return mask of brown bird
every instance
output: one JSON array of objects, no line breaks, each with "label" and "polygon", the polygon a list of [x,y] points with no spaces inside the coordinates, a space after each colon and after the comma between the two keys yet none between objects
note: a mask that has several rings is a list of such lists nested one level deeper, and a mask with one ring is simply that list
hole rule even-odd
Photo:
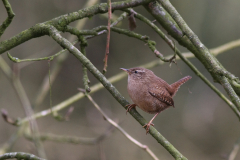
[{"label": "brown bird", "polygon": [[151,114],[155,114],[153,118],[149,121],[150,122],[142,127],[146,128],[146,135],[149,131],[150,125],[154,126],[153,121],[160,112],[171,106],[175,107],[174,106],[173,96],[175,95],[181,85],[186,82],[192,77],[188,76],[187,76],[174,83],[170,85],[166,82],[160,78],[155,75],[152,71],[144,68],[137,67],[135,68],[126,69],[124,68],[120,68],[124,71],[128,73],[128,92],[130,97],[134,103],[135,104],[131,104],[127,105],[128,107],[127,112],[129,112],[132,108],[137,106],[142,109],[142,110]]}]

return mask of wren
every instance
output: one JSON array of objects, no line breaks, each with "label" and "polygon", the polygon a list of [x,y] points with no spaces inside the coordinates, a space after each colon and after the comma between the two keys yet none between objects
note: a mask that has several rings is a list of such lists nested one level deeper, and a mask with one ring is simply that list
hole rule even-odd
[{"label": "wren", "polygon": [[150,125],[154,126],[153,121],[160,112],[172,106],[174,107],[174,104],[173,97],[176,93],[181,85],[186,82],[192,77],[188,76],[187,76],[174,83],[170,85],[166,82],[160,78],[155,75],[152,71],[144,68],[137,67],[135,68],[126,69],[124,68],[120,68],[124,71],[127,72],[128,76],[128,87],[127,87],[129,95],[132,100],[134,104],[130,104],[125,107],[128,107],[126,113],[137,106],[144,111],[149,113],[151,114],[155,114],[153,118],[147,124],[142,127],[146,128],[146,135],[149,131]]}]

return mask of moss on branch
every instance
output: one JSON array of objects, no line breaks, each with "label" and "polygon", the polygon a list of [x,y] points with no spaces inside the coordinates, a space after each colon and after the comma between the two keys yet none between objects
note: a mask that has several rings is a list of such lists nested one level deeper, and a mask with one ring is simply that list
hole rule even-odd
[{"label": "moss on branch", "polygon": [[[60,31],[64,32],[68,24],[77,20],[79,20],[87,17],[91,17],[97,14],[105,13],[109,10],[108,9],[107,3],[101,3],[78,11],[67,14],[61,16],[45,22],[44,23],[40,23],[30,28],[7,40],[0,42],[0,54],[1,54],[31,39],[42,36],[46,35],[49,33],[41,26],[47,25],[51,25],[58,29]],[[112,3],[112,11],[116,10],[120,10],[125,8],[134,7],[148,3],[154,0],[127,0],[125,1],[116,2]]]}]

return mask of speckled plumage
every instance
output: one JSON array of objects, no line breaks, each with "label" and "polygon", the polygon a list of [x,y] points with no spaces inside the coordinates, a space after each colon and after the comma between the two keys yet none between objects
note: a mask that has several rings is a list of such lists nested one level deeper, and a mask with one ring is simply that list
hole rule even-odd
[{"label": "speckled plumage", "polygon": [[162,111],[171,106],[175,107],[174,106],[173,96],[175,95],[181,85],[187,81],[192,78],[189,76],[187,76],[174,83],[170,85],[166,82],[160,78],[155,75],[152,71],[144,68],[136,67],[138,68],[125,69],[121,69],[128,73],[128,92],[130,97],[134,103],[135,104],[129,105],[128,111],[133,107],[137,106],[140,108],[144,111],[152,114],[156,114],[150,122],[146,125],[144,125],[148,127],[146,129],[148,133],[150,125],[153,125],[152,122],[155,117]]}]

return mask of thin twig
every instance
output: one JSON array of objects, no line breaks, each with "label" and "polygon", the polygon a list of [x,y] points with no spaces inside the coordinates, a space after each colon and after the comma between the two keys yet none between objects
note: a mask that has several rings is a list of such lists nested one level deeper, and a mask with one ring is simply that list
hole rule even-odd
[{"label": "thin twig", "polygon": [[[162,61],[167,62],[172,62],[175,58],[175,52],[174,55],[172,57],[168,58],[164,57],[156,48],[156,46],[155,48],[156,43],[155,41],[149,40],[149,37],[144,35],[142,35],[138,33],[124,29],[119,28],[115,27],[111,27],[111,30],[117,33],[126,35],[127,36],[135,38],[144,42],[145,44],[146,42],[148,46],[156,56],[162,60]],[[94,30],[101,31],[107,30],[107,26],[99,26],[95,28],[94,27],[93,32]]]},{"label": "thin twig", "polygon": [[104,64],[103,73],[106,73],[107,69],[107,64],[109,52],[110,42],[110,32],[111,18],[111,12],[112,14],[111,5],[111,0],[107,0],[108,10],[108,21],[107,32],[107,36],[106,49],[104,61]]},{"label": "thin twig", "polygon": [[210,52],[214,54],[216,56],[221,53],[227,51],[231,50],[240,46],[240,40],[238,39],[239,40],[232,41],[217,47],[212,49],[210,49]]},{"label": "thin twig", "polygon": [[[61,54],[67,52],[65,49],[60,51],[56,54],[60,54],[62,55],[58,56],[56,59],[56,62],[52,67],[51,83],[53,83],[58,75],[61,69],[63,62],[67,59],[68,55],[68,54]],[[47,93],[49,89],[48,77],[48,73],[44,78],[41,86],[36,97],[34,104],[35,107],[39,106],[45,98]],[[87,19],[85,18],[78,22],[75,27],[76,29],[81,30],[84,26],[86,23]],[[83,7],[84,8],[89,7],[96,4],[99,0],[88,0]],[[72,42],[73,40],[73,45],[77,43],[79,41],[74,41],[74,38],[76,37],[73,35],[71,35],[67,38]]]},{"label": "thin twig", "polygon": [[39,133],[38,128],[37,122],[36,121],[32,115],[34,114],[34,113],[31,107],[31,103],[30,102],[23,86],[20,80],[18,75],[17,74],[13,74],[13,78],[12,76],[14,88],[16,91],[22,105],[28,120],[30,125],[31,131],[34,136],[36,136],[34,140],[34,143],[38,152],[39,156],[44,157],[45,159],[46,155],[44,149],[41,142],[37,137],[38,133]]},{"label": "thin twig", "polygon": [[10,24],[11,23],[13,18],[14,18],[15,15],[9,2],[7,1],[9,0],[2,0],[5,8],[7,12],[8,16],[6,20],[0,25],[0,37],[1,37],[5,30]]},{"label": "thin twig", "polygon": [[224,88],[234,104],[238,107],[238,110],[240,110],[240,106],[239,108],[240,104],[239,97],[237,96],[235,92],[231,86],[231,85],[227,79],[227,78],[223,76],[220,78],[220,82]]},{"label": "thin twig", "polygon": [[9,139],[5,143],[1,145],[0,151],[0,155],[1,155],[12,150],[13,147],[18,138],[22,135],[23,130],[26,128],[27,124],[25,124],[17,128],[17,131],[11,135]]},{"label": "thin twig", "polygon": [[[83,65],[82,64],[83,76],[83,82],[86,92],[88,92],[88,94],[91,90],[89,86],[90,82],[89,77],[88,79],[87,68]],[[87,43],[86,39],[82,36],[79,36],[80,46],[80,51],[82,52],[85,57],[86,55],[86,51]]]},{"label": "thin twig", "polygon": [[[50,36],[61,46],[69,50],[69,52],[75,56],[81,63],[85,65],[88,70],[100,81],[103,85],[112,95],[126,110],[128,108],[124,107],[129,103],[127,101],[120,93],[106,78],[91,62],[91,61],[84,56],[80,51],[67,40],[60,35],[58,30],[53,26],[49,25],[44,25],[46,26],[42,26],[44,30],[48,30]],[[154,127],[150,127],[150,131],[149,132],[171,155],[176,159],[183,160],[187,160],[187,158],[182,155],[170,142],[157,131]],[[146,124],[147,121],[135,110],[132,110],[129,112],[142,126]]]},{"label": "thin twig", "polygon": [[[34,118],[33,113],[34,113],[31,107],[31,105],[27,95],[21,82],[18,75],[14,72],[11,69],[1,56],[0,59],[0,67],[4,72],[8,79],[12,81],[13,87],[15,90],[19,98],[26,115],[26,119],[30,124],[31,131],[32,131],[35,136],[38,132],[38,129],[37,124]],[[35,139],[35,143],[38,154],[42,156],[43,157],[45,157],[45,153],[41,143],[38,139]]]},{"label": "thin twig", "polygon": [[8,123],[12,125],[17,125],[17,120],[14,120],[10,117],[9,116],[7,110],[3,108],[2,110],[1,108],[1,113],[4,120]]},{"label": "thin twig", "polygon": [[[34,105],[34,106],[38,106],[44,99],[49,89],[48,76],[49,75],[46,75],[41,86],[36,98]],[[58,55],[56,62],[53,66],[51,70],[52,70],[51,81],[52,84],[54,80],[55,80],[61,68],[62,63],[66,60],[68,54],[63,54],[59,56]],[[126,18],[127,14],[125,12],[119,16],[117,20],[112,23],[111,26],[115,26],[116,25],[125,18]],[[76,28],[81,29],[84,25],[86,21],[86,19],[83,19],[78,23]],[[87,4],[92,5],[96,3],[97,3],[98,0],[91,0],[93,1],[88,0],[86,5],[87,6],[88,6]],[[67,52],[67,50],[65,49],[60,51],[56,54],[59,54]],[[91,35],[93,36],[87,36],[84,38],[89,39],[95,37],[95,35]],[[104,33],[105,32],[100,32],[96,35],[100,35]],[[74,36],[72,36],[69,38],[71,42]],[[75,41],[71,44],[75,45],[78,41]]]},{"label": "thin twig", "polygon": [[235,142],[235,143],[232,149],[232,150],[229,155],[228,160],[234,160],[239,150],[240,138]]},{"label": "thin twig", "polygon": [[[62,143],[78,144],[87,145],[94,145],[99,143],[109,136],[112,132],[114,129],[113,127],[109,127],[104,133],[99,136],[95,138],[89,138],[73,136],[58,135],[50,133],[42,133],[38,135],[38,138],[42,141],[50,141]],[[33,140],[33,136],[28,132],[25,132],[24,135],[25,138],[32,141]]]},{"label": "thin twig", "polygon": [[94,101],[90,95],[86,94],[86,96],[92,103],[95,107],[103,116],[107,121],[115,127],[127,138],[132,142],[142,149],[145,150],[146,150],[146,151],[154,160],[158,160],[158,159],[154,153],[148,148],[148,146],[142,144],[131,136],[121,127],[106,115],[96,102]]},{"label": "thin twig", "polygon": [[16,57],[11,56],[9,52],[7,54],[9,59],[15,63],[26,62],[37,61],[48,60],[52,60],[56,57],[60,55],[60,54],[64,52],[65,51],[60,51],[62,52],[59,52],[51,56],[39,58],[27,59],[20,59]]}]

